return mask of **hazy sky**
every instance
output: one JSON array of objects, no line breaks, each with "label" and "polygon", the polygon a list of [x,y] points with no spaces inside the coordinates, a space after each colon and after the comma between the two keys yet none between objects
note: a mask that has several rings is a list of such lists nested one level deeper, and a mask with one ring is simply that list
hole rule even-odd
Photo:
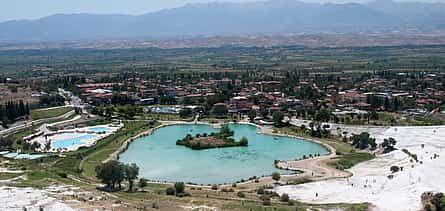
[{"label": "hazy sky", "polygon": [[[188,3],[207,2],[214,2],[215,0],[0,0],[0,22],[2,21],[18,19],[34,19],[58,13],[101,13],[136,14],[141,14],[166,8],[178,7]],[[309,2],[363,2],[369,0],[302,0]],[[217,0],[219,1],[243,2],[252,1],[260,1],[258,0]],[[445,2],[445,0],[417,0],[420,1],[436,1]]]}]

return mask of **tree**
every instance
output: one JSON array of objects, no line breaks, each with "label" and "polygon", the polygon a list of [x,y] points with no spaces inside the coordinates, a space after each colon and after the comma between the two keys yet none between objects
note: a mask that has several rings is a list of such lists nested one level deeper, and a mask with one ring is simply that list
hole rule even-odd
[{"label": "tree", "polygon": [[280,201],[285,202],[289,202],[290,199],[288,194],[282,194],[280,198]]},{"label": "tree", "polygon": [[282,124],[282,122],[284,118],[284,113],[280,112],[281,111],[277,111],[273,113],[272,116],[273,120],[277,126],[281,126]]},{"label": "tree", "polygon": [[10,148],[13,144],[13,139],[9,138],[5,138],[0,136],[0,149],[6,149]]},{"label": "tree", "polygon": [[254,110],[250,110],[248,113],[248,115],[250,122],[254,122],[254,120],[256,116],[256,112]]},{"label": "tree", "polygon": [[383,143],[380,145],[382,146],[384,150],[383,153],[387,153],[392,151],[395,150],[396,140],[393,138],[391,137],[387,139],[384,139]]},{"label": "tree", "polygon": [[216,116],[220,117],[225,116],[227,115],[228,111],[227,105],[224,103],[218,103],[213,106],[212,113]]},{"label": "tree", "polygon": [[248,139],[247,138],[243,136],[240,141],[239,144],[242,146],[247,146],[248,144]]},{"label": "tree", "polygon": [[221,127],[219,135],[222,137],[219,137],[224,139],[227,138],[231,136],[233,136],[234,132],[234,131],[231,130],[227,124],[226,124]]},{"label": "tree", "polygon": [[372,120],[378,120],[379,118],[379,117],[378,113],[374,110],[372,110],[369,115],[369,118]]},{"label": "tree", "polygon": [[116,182],[117,184],[118,182],[120,187],[120,184],[123,180],[125,175],[124,174],[124,165],[118,161],[113,160],[96,166],[95,170],[97,178],[98,178],[111,189],[115,189]]},{"label": "tree", "polygon": [[183,108],[185,109],[181,109],[179,112],[180,117],[183,118],[187,118],[191,116],[192,114],[192,110],[188,108]]},{"label": "tree", "polygon": [[398,172],[400,169],[400,167],[396,166],[391,166],[390,169],[391,172],[394,173]]},{"label": "tree", "polygon": [[125,165],[124,169],[125,173],[125,179],[128,181],[129,185],[129,192],[131,192],[133,188],[134,180],[135,179],[136,179],[139,173],[139,167],[134,163],[133,163],[129,165]]},{"label": "tree", "polygon": [[356,148],[361,149],[365,149],[369,147],[371,147],[371,149],[375,149],[377,145],[374,138],[371,138],[369,133],[365,132],[362,132],[362,133],[358,135],[354,134],[349,138],[353,141],[352,142],[351,144]]},{"label": "tree", "polygon": [[180,194],[179,195],[184,193],[185,191],[185,184],[182,182],[176,182],[174,185],[174,187],[176,195]]},{"label": "tree", "polygon": [[275,171],[272,175],[272,179],[276,181],[277,183],[279,181],[281,177],[280,173],[276,172]]},{"label": "tree", "polygon": [[330,115],[331,115],[329,111],[326,109],[322,109],[320,110],[316,113],[314,120],[316,121],[327,122],[330,120]]},{"label": "tree", "polygon": [[431,201],[431,202],[433,205],[435,209],[435,210],[440,211],[441,211],[445,210],[445,197],[443,193],[436,193],[433,197]]}]

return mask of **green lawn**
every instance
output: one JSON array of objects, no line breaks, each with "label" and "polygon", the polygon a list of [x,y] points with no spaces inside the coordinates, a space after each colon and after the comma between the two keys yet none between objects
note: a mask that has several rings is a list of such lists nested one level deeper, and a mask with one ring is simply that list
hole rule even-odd
[{"label": "green lawn", "polygon": [[373,157],[371,154],[363,152],[353,152],[355,153],[350,153],[342,155],[340,158],[335,159],[328,164],[338,169],[342,170],[350,168],[358,163],[373,159]]},{"label": "green lawn", "polygon": [[32,110],[30,114],[31,118],[34,120],[50,118],[57,117],[62,115],[73,110],[73,108],[71,107],[59,107],[61,108],[57,108],[45,110],[37,109],[39,110]]},{"label": "green lawn", "polygon": [[0,180],[5,180],[15,178],[21,175],[22,174],[12,173],[0,173]]}]

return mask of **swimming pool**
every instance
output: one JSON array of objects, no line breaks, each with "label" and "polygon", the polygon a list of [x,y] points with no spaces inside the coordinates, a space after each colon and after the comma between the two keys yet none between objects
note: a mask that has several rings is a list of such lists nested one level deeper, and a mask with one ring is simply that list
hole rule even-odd
[{"label": "swimming pool", "polygon": [[13,152],[11,153],[9,153],[3,154],[4,157],[14,159],[26,159],[31,160],[40,158],[48,156],[49,155],[43,154],[21,154]]},{"label": "swimming pool", "polygon": [[163,127],[158,129],[151,135],[140,138],[131,143],[126,151],[120,155],[119,160],[125,163],[136,163],[140,168],[140,175],[145,178],[160,181],[177,182],[175,181],[190,182],[200,184],[216,184],[231,183],[254,176],[258,176],[269,175],[276,171],[284,173],[291,173],[291,172],[278,170],[274,165],[274,160],[288,160],[301,158],[305,155],[314,154],[324,155],[329,153],[324,147],[318,144],[300,139],[259,134],[258,128],[250,125],[236,124],[229,124],[230,128],[235,132],[234,140],[239,140],[244,136],[248,138],[249,143],[249,147],[239,147],[219,148],[203,150],[193,150],[186,147],[176,145],[176,140],[181,139],[187,134],[199,134],[215,132],[219,130],[207,125],[176,125]]},{"label": "swimming pool", "polygon": [[110,128],[106,127],[91,127],[93,128],[89,128],[88,130],[94,132],[107,132],[111,130]]},{"label": "swimming pool", "polygon": [[155,107],[151,109],[152,112],[161,113],[178,113],[179,111],[179,109],[178,108],[168,107]]},{"label": "swimming pool", "polygon": [[72,146],[81,145],[85,144],[85,140],[88,140],[93,139],[97,137],[97,135],[93,134],[89,134],[85,135],[81,135],[76,137],[68,138],[60,140],[55,140],[51,142],[51,147],[55,149],[60,149],[67,148]]}]

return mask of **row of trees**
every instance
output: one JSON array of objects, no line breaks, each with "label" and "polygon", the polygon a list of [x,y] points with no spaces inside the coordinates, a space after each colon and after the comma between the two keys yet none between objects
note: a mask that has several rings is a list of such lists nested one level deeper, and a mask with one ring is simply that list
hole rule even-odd
[{"label": "row of trees", "polygon": [[65,101],[65,98],[62,96],[58,94],[53,94],[51,95],[44,95],[39,98],[39,106],[42,107],[48,107],[63,106]]},{"label": "row of trees", "polygon": [[92,114],[107,117],[112,117],[114,113],[115,114],[129,119],[133,119],[134,117],[135,116],[141,114],[143,111],[141,107],[125,105],[125,106],[116,105],[118,106],[106,106],[94,107],[91,111]]},{"label": "row of trees", "polygon": [[365,132],[360,133],[362,134],[353,134],[350,138],[352,146],[359,149],[364,149],[371,148],[372,150],[376,149],[377,145],[375,138],[372,138],[369,133]]},{"label": "row of trees", "polygon": [[120,191],[122,188],[121,183],[126,180],[128,183],[128,191],[133,191],[134,181],[138,177],[139,173],[139,168],[135,163],[129,164],[124,164],[118,161],[112,160],[97,166],[95,169],[97,178],[99,178],[108,188],[112,190],[116,190],[116,186],[117,184]]},{"label": "row of trees", "polygon": [[11,101],[4,104],[5,105],[0,105],[0,119],[3,123],[4,125],[8,123],[12,122],[19,117],[26,116],[30,114],[30,109],[28,104],[23,102],[24,101],[15,102]]}]

